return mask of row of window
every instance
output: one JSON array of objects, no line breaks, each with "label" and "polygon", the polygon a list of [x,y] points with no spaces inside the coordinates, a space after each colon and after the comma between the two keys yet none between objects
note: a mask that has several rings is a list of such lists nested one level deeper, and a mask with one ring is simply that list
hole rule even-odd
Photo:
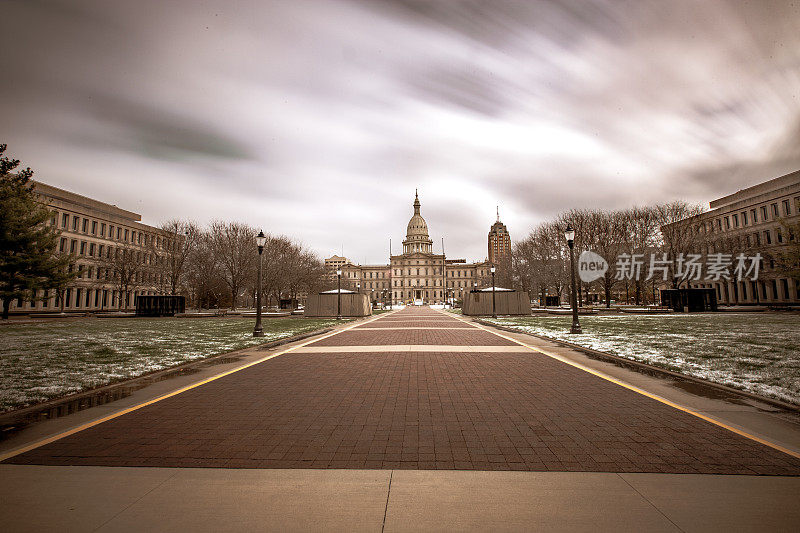
[{"label": "row of window", "polygon": [[[414,290],[407,291],[394,291],[394,298],[399,299],[407,298],[411,299],[417,297]],[[429,291],[428,289],[423,291],[419,291],[423,297],[428,298],[438,298],[442,297],[442,291],[436,290]]]},{"label": "row of window", "polygon": [[[110,224],[67,213],[60,213],[61,221],[60,229],[71,231],[75,233],[79,232],[99,237],[147,246],[152,245],[159,248],[163,248],[166,240],[165,237]],[[59,217],[59,211],[53,211],[51,222],[52,226],[57,226],[57,221]]]},{"label": "row of window", "polygon": [[[76,309],[85,308],[114,309],[119,307],[120,301],[124,302],[123,307],[128,308],[134,306],[137,297],[143,295],[156,295],[156,291],[130,291],[123,294],[119,290],[70,288],[64,291],[64,309]],[[41,291],[36,294],[36,299],[27,303],[21,299],[16,300],[15,307],[20,308],[27,307],[33,309],[38,307],[44,309],[60,307],[62,303],[48,291]]]},{"label": "row of window", "polygon": [[[117,248],[101,244],[73,239],[70,240],[65,237],[61,237],[59,245],[59,253],[67,253],[78,256],[104,258],[108,259],[119,255],[121,250],[125,253],[125,249]],[[129,250],[131,262],[148,265],[153,264],[158,264],[163,261],[163,257],[148,252]]]},{"label": "row of window", "polygon": [[[728,230],[755,224],[769,221],[771,216],[772,220],[776,220],[782,216],[788,216],[793,215],[790,200],[784,199],[779,202],[773,202],[768,205],[764,205],[748,210],[744,210],[739,213],[735,213],[718,218],[713,223],[709,221],[706,231],[709,232],[714,231],[715,225],[717,231]],[[800,208],[800,197],[795,197],[795,214]]]},{"label": "row of window", "polygon": [[734,281],[726,283],[706,284],[700,284],[705,288],[716,288],[718,301],[728,303],[741,302],[756,303],[762,301],[777,301],[800,300],[800,284],[794,282],[794,292],[790,287],[790,281],[786,278],[781,278],[762,281]]},{"label": "row of window", "polygon": [[[415,275],[419,276],[426,275],[441,275],[441,267],[434,267],[430,269],[423,267],[419,267],[414,269],[410,268],[402,269],[393,269],[394,276],[401,276],[405,275],[410,276]],[[385,271],[375,272],[377,271],[367,271],[363,273],[363,278],[359,278],[359,272],[354,270],[348,270],[343,272],[344,276],[351,279],[385,279],[386,275]],[[449,277],[475,277],[475,275],[483,276],[487,274],[485,270],[476,271],[468,270],[451,270],[447,273]]]},{"label": "row of window", "polygon": [[365,289],[382,289],[387,288],[388,283],[384,282],[365,282]]},{"label": "row of window", "polygon": [[[68,265],[68,272],[73,272],[77,268],[77,274],[76,279],[97,280],[114,280],[117,276],[111,269],[95,267],[90,265],[82,265]],[[163,284],[165,279],[163,274],[147,270],[137,270],[131,276],[131,283],[136,283]]]},{"label": "row of window", "polygon": [[725,252],[731,250],[738,250],[749,249],[763,245],[782,244],[786,242],[794,242],[795,238],[794,234],[790,229],[787,236],[784,236],[782,229],[778,227],[779,228],[767,229],[760,232],[755,232],[742,235],[737,235],[711,243],[706,248],[707,253]]},{"label": "row of window", "polygon": [[[393,286],[398,287],[408,286],[412,287],[417,286],[429,286],[428,280],[429,279],[419,280],[420,279],[412,280],[407,280],[407,284],[404,279],[395,279],[393,285]],[[441,280],[439,279],[434,279],[430,286],[441,286]]]}]

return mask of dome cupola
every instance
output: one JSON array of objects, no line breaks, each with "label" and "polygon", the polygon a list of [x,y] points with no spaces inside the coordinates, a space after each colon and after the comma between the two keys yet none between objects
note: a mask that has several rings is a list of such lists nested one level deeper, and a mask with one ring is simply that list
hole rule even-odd
[{"label": "dome cupola", "polygon": [[413,204],[414,212],[407,226],[407,233],[406,240],[403,241],[403,254],[414,253],[424,253],[428,254],[432,253],[432,242],[429,237],[428,228],[426,222],[420,213],[420,203],[417,192],[415,190],[415,199]]}]

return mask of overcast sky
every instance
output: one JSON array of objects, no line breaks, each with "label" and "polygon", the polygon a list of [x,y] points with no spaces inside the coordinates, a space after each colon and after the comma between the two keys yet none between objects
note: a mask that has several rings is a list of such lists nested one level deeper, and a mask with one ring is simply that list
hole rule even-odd
[{"label": "overcast sky", "polygon": [[479,261],[486,256],[486,238],[497,206],[514,239],[521,239],[535,223],[571,207],[618,208],[676,198],[704,202],[800,168],[800,2],[634,1],[629,2],[303,1],[0,0],[0,141],[42,181],[141,213],[145,222],[154,225],[172,217],[239,220],[271,232],[291,235],[325,256],[342,251],[355,262],[386,262],[389,237],[398,253],[417,186],[436,252],[443,236],[448,255]]}]

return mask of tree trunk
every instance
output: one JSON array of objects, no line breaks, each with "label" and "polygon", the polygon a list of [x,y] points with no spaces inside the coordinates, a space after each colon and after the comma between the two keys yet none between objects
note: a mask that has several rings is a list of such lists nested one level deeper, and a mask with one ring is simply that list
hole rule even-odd
[{"label": "tree trunk", "polygon": [[4,320],[8,320],[9,318],[11,299],[9,298],[4,298],[3,300],[3,304],[2,319]]}]

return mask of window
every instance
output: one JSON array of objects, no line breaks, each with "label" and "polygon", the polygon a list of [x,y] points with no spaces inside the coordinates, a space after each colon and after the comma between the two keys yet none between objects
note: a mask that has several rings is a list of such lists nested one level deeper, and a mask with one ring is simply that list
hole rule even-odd
[{"label": "window", "polygon": [[83,219],[82,228],[82,232],[85,233],[87,232],[88,228],[88,224],[89,220],[85,218]]},{"label": "window", "polygon": [[95,251],[95,243],[91,243],[89,247],[89,256],[92,256],[93,258]]},{"label": "window", "polygon": [[72,225],[72,230],[77,232],[78,228],[79,216],[73,216]]},{"label": "window", "polygon": [[127,229],[125,229],[124,234],[124,239],[127,243],[129,236],[129,230]]},{"label": "window", "polygon": [[743,226],[747,226],[748,224],[748,218],[747,213],[746,211],[741,213],[742,220],[742,224]]},{"label": "window", "polygon": [[755,224],[757,223],[756,209],[751,209],[750,214],[751,212],[752,223]]},{"label": "window", "polygon": [[70,247],[70,252],[71,254],[75,254],[77,246],[77,240],[73,239],[71,242]]},{"label": "window", "polygon": [[85,241],[81,241],[80,248],[80,255],[85,255],[86,249],[86,243]]},{"label": "window", "polygon": [[778,217],[779,216],[778,205],[777,203],[773,203],[771,204],[772,212],[774,217]]},{"label": "window", "polygon": [[65,213],[62,216],[62,227],[65,228],[68,226],[69,215]]},{"label": "window", "polygon": [[725,218],[724,216],[725,228],[727,230],[731,228],[730,220],[728,216],[726,216]]},{"label": "window", "polygon": [[105,223],[101,223],[100,228],[100,236],[105,236],[106,229],[106,225]]},{"label": "window", "polygon": [[757,245],[760,245],[761,243],[760,234],[758,233],[754,233],[753,236],[754,240]]},{"label": "window", "polygon": [[771,244],[771,237],[770,232],[771,231],[768,230],[764,231],[764,241],[767,245]]},{"label": "window", "polygon": [[761,221],[763,222],[767,220],[767,210],[766,206],[762,206],[760,207]]},{"label": "window", "polygon": [[733,226],[736,228],[740,227],[739,226],[739,219],[737,214],[733,214],[735,215],[732,215],[733,222]]},{"label": "window", "polygon": [[790,203],[788,199],[782,200],[782,204],[785,217],[786,216],[790,215]]},{"label": "window", "polygon": [[778,243],[783,243],[783,239],[781,230],[782,229],[778,228],[776,230],[776,239]]}]

